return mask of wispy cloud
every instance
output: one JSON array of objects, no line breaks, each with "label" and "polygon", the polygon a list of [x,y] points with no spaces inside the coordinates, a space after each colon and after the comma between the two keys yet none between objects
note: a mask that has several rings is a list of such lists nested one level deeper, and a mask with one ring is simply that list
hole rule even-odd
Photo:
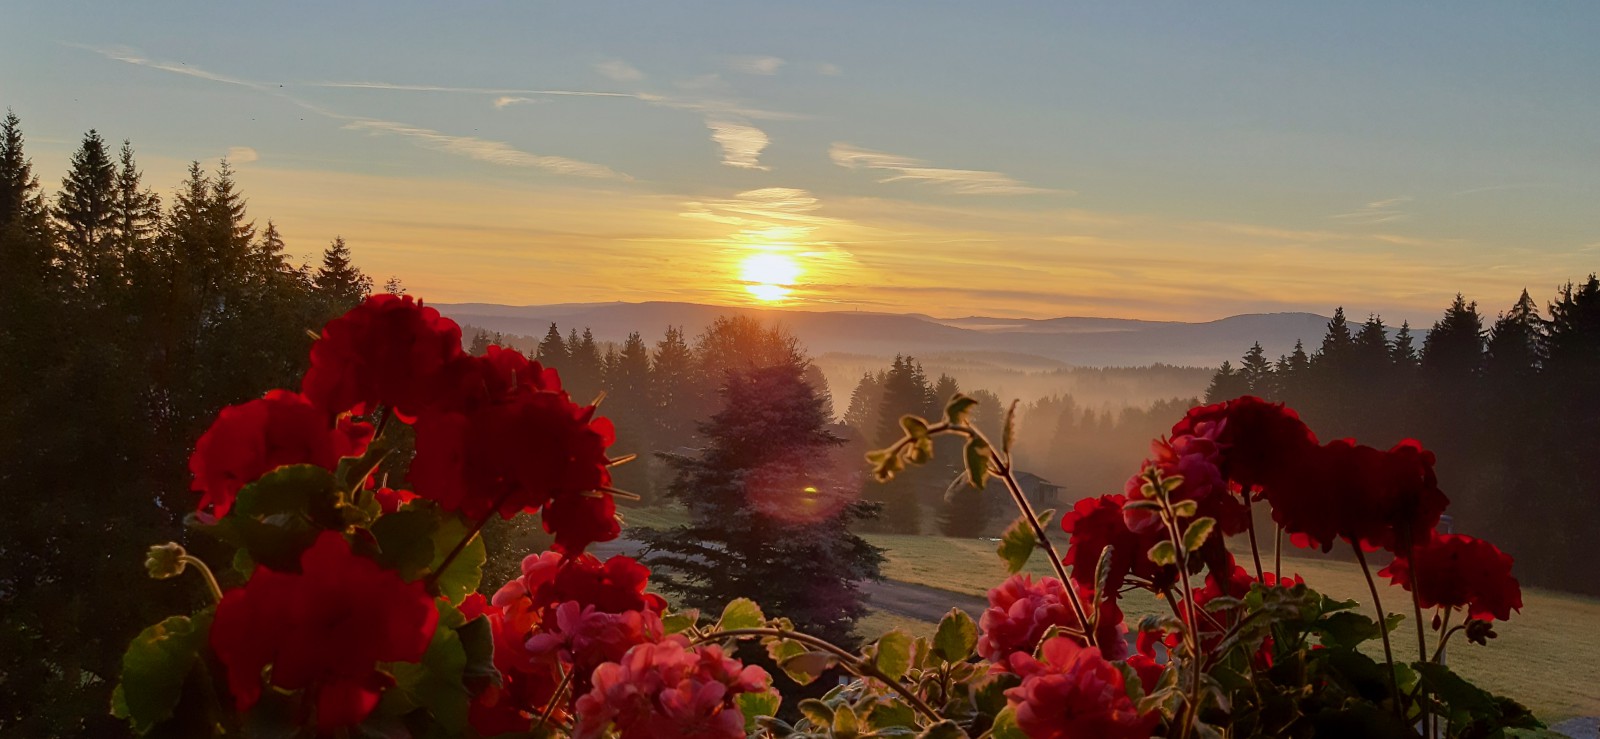
[{"label": "wispy cloud", "polygon": [[88,50],[116,61],[215,82],[263,90],[270,89],[267,85],[231,76],[208,71],[184,62],[174,62],[148,59],[135,50],[122,46],[102,47],[71,43],[64,43],[68,46]]},{"label": "wispy cloud", "polygon": [[629,98],[637,99],[641,96],[632,93],[605,91],[504,88],[448,86],[362,81],[346,82],[334,81],[301,83],[302,86],[319,88],[340,89],[360,89],[463,94],[559,96]]},{"label": "wispy cloud", "polygon": [[518,96],[506,96],[502,95],[494,100],[493,105],[496,109],[503,109],[512,105],[544,102],[542,99]]},{"label": "wispy cloud", "polygon": [[224,157],[232,164],[244,164],[254,162],[260,159],[259,153],[253,147],[239,146],[235,146],[228,149]]},{"label": "wispy cloud", "polygon": [[1409,196],[1398,196],[1370,202],[1353,211],[1333,215],[1328,218],[1356,225],[1373,225],[1403,220],[1409,217],[1400,207],[1414,199]]},{"label": "wispy cloud", "polygon": [[931,167],[923,160],[864,149],[845,143],[834,143],[830,150],[830,157],[835,164],[848,169],[882,170],[891,173],[877,181],[884,183],[904,181],[932,185],[953,193],[975,195],[1057,193],[1072,194],[1066,191],[1035,187],[999,172]]},{"label": "wispy cloud", "polygon": [[831,63],[818,63],[815,68],[818,73],[827,76],[838,76],[842,74],[842,70],[838,65]]},{"label": "wispy cloud", "polygon": [[726,119],[708,118],[705,123],[711,131],[711,138],[721,147],[723,154],[723,164],[740,168],[764,170],[770,169],[760,164],[759,158],[761,153],[769,143],[769,138],[763,131],[747,124]]},{"label": "wispy cloud", "polygon": [[406,137],[425,147],[468,157],[472,159],[502,166],[535,168],[557,174],[593,178],[629,180],[629,176],[601,165],[558,156],[532,154],[516,148],[507,143],[467,136],[457,136],[396,122],[376,120],[354,120],[344,125],[344,129]]},{"label": "wispy cloud", "polygon": [[644,75],[636,68],[626,62],[619,59],[612,59],[597,64],[596,69],[601,75],[616,81],[634,81],[643,79]]},{"label": "wispy cloud", "polygon": [[728,65],[731,70],[744,74],[763,75],[767,76],[774,75],[786,64],[785,60],[777,57],[769,56],[735,56],[728,59]]}]

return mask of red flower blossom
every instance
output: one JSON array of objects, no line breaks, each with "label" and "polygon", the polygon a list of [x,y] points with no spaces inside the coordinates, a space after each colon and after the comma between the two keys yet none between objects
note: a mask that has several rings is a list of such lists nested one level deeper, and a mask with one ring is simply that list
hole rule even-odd
[{"label": "red flower blossom", "polygon": [[388,405],[406,416],[415,416],[435,404],[446,385],[443,381],[446,368],[462,354],[460,326],[410,297],[384,294],[372,296],[342,316],[327,323],[311,351],[311,366],[302,382],[302,392],[330,414],[339,414],[360,406]]},{"label": "red flower blossom", "polygon": [[746,666],[724,655],[722,648],[714,644],[691,648],[680,635],[659,643],[635,646],[619,661],[601,665],[593,672],[593,688],[577,700],[578,723],[574,732],[575,739],[595,739],[606,734],[607,728],[614,725],[621,739],[680,739],[684,737],[704,737],[712,739],[743,739],[745,721],[735,699],[742,693],[772,693],[770,676],[758,666]]},{"label": "red flower blossom", "polygon": [[1215,428],[1215,438],[1221,449],[1220,466],[1223,475],[1242,490],[1263,489],[1291,480],[1304,473],[1304,458],[1319,446],[1316,437],[1292,409],[1251,396],[1245,396],[1229,401],[1191,409],[1171,430],[1172,437],[1190,434],[1204,435]]},{"label": "red flower blossom", "polygon": [[1108,591],[1117,592],[1130,574],[1153,583],[1153,589],[1159,592],[1176,582],[1177,568],[1173,566],[1157,567],[1146,555],[1152,546],[1166,538],[1165,530],[1157,528],[1138,533],[1127,527],[1122,510],[1127,498],[1122,495],[1108,495],[1097,498],[1082,498],[1062,517],[1062,529],[1071,535],[1064,560],[1071,566],[1071,578],[1081,586],[1093,587],[1100,555],[1106,546],[1113,546]]},{"label": "red flower blossom", "polygon": [[[473,594],[464,601],[460,609],[469,621],[481,615],[489,620],[494,643],[493,664],[501,676],[500,685],[485,685],[475,696],[469,712],[469,723],[482,736],[528,731],[539,713],[545,710],[558,688],[562,667],[552,656],[537,656],[525,649],[525,644],[540,623],[540,618],[529,598],[519,597],[504,605],[489,605],[480,594]],[[551,706],[547,721],[564,722],[568,714],[564,706]]]},{"label": "red flower blossom", "polygon": [[[1011,658],[1016,655],[1032,655],[1048,627],[1057,626],[1081,630],[1064,585],[1057,578],[1043,577],[1035,581],[1030,575],[1016,574],[988,593],[990,607],[980,616],[979,625],[981,633],[977,646],[978,653],[998,670],[1010,669]],[[1120,659],[1127,654],[1126,626],[1114,598],[1101,602],[1095,639],[1108,659]],[[1080,601],[1088,608],[1093,604],[1093,589],[1078,587]]]},{"label": "red flower blossom", "polygon": [[[615,439],[610,421],[594,417],[594,406],[576,406],[561,389],[556,374],[511,352],[497,352],[495,358],[476,360],[489,376],[481,402],[468,403],[463,409],[425,412],[415,423],[417,452],[409,474],[417,494],[436,501],[446,510],[458,510],[473,520],[498,513],[504,518],[543,507],[546,529],[555,532],[564,552],[575,555],[591,542],[614,539],[618,532],[609,493],[599,492],[611,484],[606,449]],[[495,387],[494,377],[515,378],[510,386]]]},{"label": "red flower blossom", "polygon": [[666,601],[659,595],[646,592],[650,570],[628,556],[616,555],[603,562],[589,553],[566,559],[553,551],[526,557],[522,564],[522,576],[507,583],[494,595],[494,602],[501,603],[516,597],[530,597],[537,607],[543,609],[568,601],[575,601],[585,606],[593,606],[606,613],[621,613],[626,611],[649,610],[659,614],[666,608]]},{"label": "red flower blossom", "polygon": [[[1217,426],[1207,426],[1198,434],[1188,434],[1152,442],[1153,457],[1144,463],[1142,470],[1154,468],[1165,478],[1182,476],[1184,482],[1171,494],[1174,502],[1192,500],[1198,504],[1197,516],[1215,518],[1220,531],[1229,535],[1244,531],[1250,523],[1248,511],[1240,498],[1232,495],[1218,465],[1221,461],[1220,450],[1212,435],[1221,430]],[[1159,515],[1143,510],[1123,510],[1128,529],[1142,533],[1161,530]],[[1145,498],[1142,489],[1146,482],[1142,472],[1128,479],[1124,492],[1129,501]]]},{"label": "red flower blossom", "polygon": [[1159,718],[1156,714],[1141,715],[1128,695],[1123,673],[1096,650],[1086,649],[1068,639],[1057,637],[1042,646],[1042,661],[1022,656],[1022,684],[1004,692],[1015,709],[1018,728],[1033,739],[1144,739],[1150,736]]},{"label": "red flower blossom", "polygon": [[405,583],[396,573],[381,569],[376,562],[353,553],[341,534],[325,531],[301,556],[302,574],[279,573],[259,566],[245,586],[228,591],[217,607],[209,642],[227,671],[228,683],[240,710],[249,710],[260,699],[263,670],[271,665],[271,683],[279,689],[309,691],[320,732],[360,723],[377,703],[380,692],[393,681],[376,667],[380,662],[416,662],[421,659],[435,631],[439,615],[421,582]]},{"label": "red flower blossom", "polygon": [[1513,559],[1489,542],[1463,535],[1436,535],[1413,549],[1409,557],[1398,557],[1378,574],[1391,578],[1393,583],[1414,591],[1422,607],[1466,607],[1469,618],[1508,620],[1513,610],[1520,611],[1522,603],[1519,581],[1511,574]]},{"label": "red flower blossom", "polygon": [[1414,440],[1406,439],[1385,453],[1380,469],[1376,471],[1373,483],[1378,486],[1382,527],[1367,541],[1402,555],[1418,543],[1428,541],[1450,501],[1439,488],[1434,470],[1435,456]]},{"label": "red flower blossom", "polygon": [[375,499],[379,504],[383,514],[389,514],[397,512],[404,505],[418,496],[408,490],[401,490],[384,487],[377,490],[373,493]]},{"label": "red flower blossom", "polygon": [[1345,439],[1332,441],[1306,457],[1305,471],[1293,482],[1268,487],[1264,494],[1272,505],[1272,517],[1295,537],[1293,541],[1300,546],[1319,546],[1327,552],[1340,537],[1371,550],[1382,546],[1403,553],[1413,542],[1423,540],[1436,524],[1449,501],[1438,488],[1433,469],[1434,456],[1412,440],[1406,440],[1386,452]]},{"label": "red flower blossom", "polygon": [[333,424],[327,415],[299,394],[283,390],[272,390],[260,399],[224,408],[210,427],[199,439],[189,461],[190,470],[194,477],[193,489],[203,494],[197,509],[221,517],[229,512],[240,489],[282,465],[312,464],[333,470],[341,457],[361,455],[372,438],[373,430],[369,424],[351,422],[346,417]]}]

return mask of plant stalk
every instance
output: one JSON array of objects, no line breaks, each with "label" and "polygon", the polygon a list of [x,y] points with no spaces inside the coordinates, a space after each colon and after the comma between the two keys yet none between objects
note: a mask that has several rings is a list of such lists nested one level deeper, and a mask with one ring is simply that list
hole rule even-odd
[{"label": "plant stalk", "polygon": [[1378,623],[1386,660],[1388,680],[1395,703],[1395,710],[1402,720],[1404,719],[1400,704],[1400,697],[1394,672],[1394,659],[1386,621],[1386,614],[1381,604],[1381,600],[1365,556],[1359,543],[1352,540],[1351,544],[1364,575],[1378,615]]}]

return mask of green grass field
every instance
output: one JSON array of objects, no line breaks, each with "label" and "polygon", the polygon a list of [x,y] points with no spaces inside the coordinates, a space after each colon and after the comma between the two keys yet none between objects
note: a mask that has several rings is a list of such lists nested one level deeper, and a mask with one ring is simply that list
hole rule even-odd
[{"label": "green grass field", "polygon": [[[1452,667],[1481,686],[1523,702],[1548,722],[1600,714],[1600,685],[1578,676],[1596,674],[1600,661],[1600,600],[1526,587],[1523,611],[1495,628],[1500,636],[1485,647],[1470,644],[1462,637],[1453,638],[1448,658]],[[981,596],[1007,576],[991,542],[927,536],[868,535],[869,541],[886,550],[885,578]],[[1289,557],[1286,550],[1283,570],[1304,577],[1309,586],[1333,597],[1370,603],[1371,597],[1359,569],[1351,563]],[[1410,608],[1405,591],[1379,580],[1380,595],[1390,612],[1405,612],[1408,618],[1393,637],[1397,658],[1416,659],[1415,626],[1409,621]],[[1152,597],[1137,592],[1124,598],[1124,609],[1130,622],[1163,606]],[[932,624],[919,624],[885,614],[881,619],[888,629],[897,625],[919,633],[931,633]],[[1026,571],[1040,576],[1052,571],[1041,552],[1030,561]],[[863,624],[863,633],[873,633]]]}]

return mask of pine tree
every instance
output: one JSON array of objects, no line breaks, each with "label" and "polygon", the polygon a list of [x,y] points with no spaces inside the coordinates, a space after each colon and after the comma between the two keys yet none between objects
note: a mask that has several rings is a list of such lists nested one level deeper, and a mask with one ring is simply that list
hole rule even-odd
[{"label": "pine tree", "polygon": [[1396,333],[1389,352],[1392,365],[1403,374],[1409,374],[1417,368],[1419,359],[1408,321],[1404,321]]},{"label": "pine tree", "polygon": [[1493,385],[1518,383],[1537,374],[1544,361],[1544,324],[1529,294],[1525,288],[1512,308],[1499,316],[1490,332],[1485,355],[1485,375]]},{"label": "pine tree", "polygon": [[137,254],[145,250],[146,246],[156,238],[161,224],[161,205],[159,196],[150,189],[143,186],[141,173],[135,160],[131,142],[125,140],[122,145],[115,183],[115,198],[113,204],[113,221],[118,259],[125,265]]},{"label": "pine tree", "polygon": [[567,343],[563,339],[556,324],[552,322],[549,329],[537,347],[535,360],[547,367],[554,367],[559,370],[565,366],[570,359],[570,355]]},{"label": "pine tree", "polygon": [[1236,371],[1228,361],[1224,361],[1215,375],[1207,389],[1205,399],[1207,403],[1215,403],[1233,399],[1250,393],[1250,386],[1243,373]]},{"label": "pine tree", "polygon": [[683,605],[715,614],[736,597],[755,597],[769,613],[793,619],[797,629],[842,645],[854,645],[853,625],[868,609],[859,583],[880,578],[881,552],[850,532],[849,523],[870,514],[870,506],[856,501],[828,460],[839,440],[828,432],[823,404],[803,378],[804,364],[793,363],[729,372],[722,388],[723,408],[699,429],[708,446],[696,456],[662,456],[677,474],[667,493],[687,507],[691,522],[670,530],[640,530],[647,547],[644,562],[655,570],[663,589],[681,596]]},{"label": "pine tree", "polygon": [[1321,347],[1316,356],[1318,362],[1327,364],[1342,370],[1354,343],[1342,306],[1336,308],[1334,316],[1330,321]]},{"label": "pine tree", "polygon": [[52,213],[61,242],[64,258],[79,287],[92,287],[97,292],[121,279],[122,266],[117,258],[116,231],[117,170],[103,140],[95,130],[90,129],[72,158],[69,171],[63,179]]},{"label": "pine tree", "polygon": [[581,337],[575,344],[571,344],[571,359],[566,371],[562,376],[564,385],[578,402],[587,402],[597,396],[602,390],[603,359],[597,342],[591,330],[586,327]]},{"label": "pine tree", "polygon": [[353,264],[350,250],[341,236],[335,238],[323,255],[322,267],[317,271],[315,281],[317,291],[332,305],[347,309],[363,301],[371,292],[372,280]]},{"label": "pine tree", "polygon": [[[866,482],[865,498],[883,503],[882,515],[872,528],[898,533],[921,533],[921,498],[942,493],[944,481],[936,479],[942,476],[943,467],[914,466],[887,483]],[[902,437],[901,418],[906,415],[931,416],[927,409],[934,394],[920,365],[913,357],[897,356],[885,377],[879,412],[879,427],[873,439],[873,445],[878,448],[887,447]]]},{"label": "pine tree", "polygon": [[473,334],[467,350],[470,355],[479,357],[487,355],[488,347],[494,343],[491,336],[486,330],[479,328]]},{"label": "pine tree", "polygon": [[397,275],[391,275],[384,283],[383,289],[386,294],[397,296],[401,296],[405,295],[407,291],[401,278]]},{"label": "pine tree", "polygon": [[689,445],[695,430],[697,402],[697,373],[694,360],[681,328],[668,326],[663,339],[657,343],[651,361],[650,386],[652,433],[651,448],[664,451]]},{"label": "pine tree", "polygon": [[[0,128],[0,266],[0,298],[28,293],[42,297],[47,292],[55,274],[54,250],[49,231],[49,220],[38,180],[24,151],[24,138],[18,117],[9,110]],[[14,315],[5,321],[0,321],[0,331],[20,328],[6,325],[25,320],[25,316]]]},{"label": "pine tree", "polygon": [[24,139],[19,119],[10,109],[0,126],[0,230],[31,214],[36,216],[42,213],[38,179],[32,173],[31,162],[24,153]]},{"label": "pine tree", "polygon": [[1272,384],[1272,369],[1259,342],[1255,342],[1242,358],[1239,374],[1249,394],[1260,395],[1268,394]]},{"label": "pine tree", "polygon": [[1436,322],[1425,340],[1421,358],[1421,369],[1436,380],[1462,380],[1476,376],[1482,371],[1484,355],[1484,332],[1482,320],[1476,309],[1476,303],[1467,303],[1459,293],[1443,318]]},{"label": "pine tree", "polygon": [[884,376],[880,373],[865,372],[852,393],[849,405],[843,417],[843,422],[852,427],[864,438],[871,439],[876,438],[880,426],[879,413],[882,400]]},{"label": "pine tree", "polygon": [[603,407],[616,426],[618,438],[612,447],[622,453],[639,454],[639,459],[613,470],[616,487],[642,495],[650,492],[649,464],[654,440],[650,429],[653,407],[650,359],[649,350],[638,331],[628,335],[619,352],[614,349],[607,354],[606,400]]}]

